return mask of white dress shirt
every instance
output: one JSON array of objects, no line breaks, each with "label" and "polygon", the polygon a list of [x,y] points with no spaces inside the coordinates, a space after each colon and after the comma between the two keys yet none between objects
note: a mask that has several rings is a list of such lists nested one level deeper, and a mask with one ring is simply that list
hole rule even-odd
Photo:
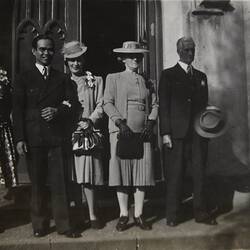
[{"label": "white dress shirt", "polygon": [[48,66],[44,66],[40,64],[36,63],[35,64],[41,74],[44,76],[44,67],[48,68],[47,69],[47,75],[49,75],[49,73],[50,67]]}]

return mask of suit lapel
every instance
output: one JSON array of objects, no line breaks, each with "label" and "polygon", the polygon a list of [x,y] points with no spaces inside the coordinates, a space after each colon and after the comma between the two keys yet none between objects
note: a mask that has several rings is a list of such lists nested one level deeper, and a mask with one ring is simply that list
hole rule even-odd
[{"label": "suit lapel", "polygon": [[41,92],[39,100],[40,101],[47,97],[49,95],[62,83],[57,76],[57,72],[52,68],[50,70],[49,76],[47,80],[43,80],[44,84],[44,86]]},{"label": "suit lapel", "polygon": [[43,94],[44,92],[47,87],[46,85],[47,85],[46,81],[44,80],[42,75],[36,66],[34,64],[33,70],[31,72],[30,80],[31,79],[33,80],[31,88],[33,89],[34,88],[38,88],[39,90],[39,99]]},{"label": "suit lapel", "polygon": [[184,70],[179,64],[180,63],[177,63],[174,68],[175,72],[176,70],[176,76],[179,77],[177,78],[186,82],[188,79],[188,78],[187,74]]}]

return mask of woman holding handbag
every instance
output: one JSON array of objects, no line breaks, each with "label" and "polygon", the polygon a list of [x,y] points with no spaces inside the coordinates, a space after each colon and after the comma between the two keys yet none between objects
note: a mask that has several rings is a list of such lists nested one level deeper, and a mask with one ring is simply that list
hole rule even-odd
[{"label": "woman holding handbag", "polygon": [[127,228],[127,224],[129,220],[128,205],[129,192],[132,190],[134,194],[134,201],[135,205],[134,216],[135,225],[140,227],[143,230],[150,230],[152,226],[147,223],[143,217],[143,206],[146,187],[154,185],[152,150],[152,146],[150,142],[153,132],[153,128],[157,118],[158,112],[158,105],[156,99],[156,94],[152,86],[147,88],[143,77],[137,73],[138,68],[143,58],[144,53],[148,52],[148,50],[143,49],[138,42],[131,41],[123,43],[123,48],[118,48],[113,50],[124,64],[125,70],[121,72],[108,75],[106,79],[106,85],[104,93],[104,110],[109,117],[109,123],[110,143],[111,147],[110,151],[111,155],[109,167],[109,186],[116,186],[118,202],[120,209],[120,217],[116,226],[117,231],[123,231]]},{"label": "woman holding handbag", "polygon": [[103,81],[101,77],[92,75],[92,73],[84,70],[85,62],[85,55],[87,48],[85,45],[77,41],[70,41],[72,42],[65,43],[62,52],[64,56],[65,65],[69,68],[71,74],[71,78],[77,85],[78,98],[81,105],[81,110],[77,124],[75,133],[73,135],[73,139],[78,140],[79,149],[75,150],[74,161],[74,179],[78,184],[82,184],[82,189],[86,197],[91,225],[91,228],[96,229],[100,229],[102,226],[95,212],[95,186],[103,185],[103,174],[102,155],[101,150],[97,149],[96,145],[101,142],[96,140],[96,137],[101,136],[100,132],[95,129],[95,125],[97,124],[98,120],[102,118],[103,112]]}]

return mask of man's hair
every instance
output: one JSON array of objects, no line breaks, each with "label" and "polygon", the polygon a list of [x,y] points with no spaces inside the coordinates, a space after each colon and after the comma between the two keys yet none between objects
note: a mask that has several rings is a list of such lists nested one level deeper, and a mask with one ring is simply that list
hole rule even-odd
[{"label": "man's hair", "polygon": [[177,46],[177,52],[179,52],[183,47],[183,43],[185,42],[189,42],[193,43],[193,44],[195,48],[195,45],[194,41],[192,37],[182,37],[179,39],[178,40],[176,44]]},{"label": "man's hair", "polygon": [[34,38],[32,41],[32,47],[33,49],[37,49],[37,44],[39,40],[50,40],[52,42],[53,48],[55,48],[55,44],[53,38],[45,34],[41,34],[35,37]]}]

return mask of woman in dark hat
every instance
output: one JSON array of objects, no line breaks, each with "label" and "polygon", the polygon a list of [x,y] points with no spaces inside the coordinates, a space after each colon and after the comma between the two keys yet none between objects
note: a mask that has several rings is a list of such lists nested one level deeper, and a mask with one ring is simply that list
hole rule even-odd
[{"label": "woman in dark hat", "polygon": [[17,185],[16,172],[15,173],[16,159],[15,148],[13,142],[12,132],[12,128],[10,116],[12,107],[11,102],[12,104],[11,95],[11,88],[10,83],[7,77],[7,73],[4,69],[0,68],[0,172],[0,180],[1,184],[5,184],[6,188],[8,188],[8,192],[5,196],[6,199],[11,199],[12,195],[11,188]]},{"label": "woman in dark hat", "polygon": [[[109,117],[110,149],[111,155],[109,167],[109,185],[116,187],[118,200],[120,209],[120,217],[115,229],[119,231],[126,230],[129,219],[128,212],[128,206],[129,192],[133,190],[135,207],[134,210],[134,221],[137,226],[144,230],[150,230],[152,226],[147,223],[143,217],[143,207],[145,192],[145,188],[155,184],[154,179],[153,170],[152,147],[150,141],[153,131],[153,127],[156,121],[158,113],[158,105],[156,99],[156,95],[152,88],[147,88],[143,77],[137,73],[140,64],[144,55],[148,50],[143,49],[138,42],[130,41],[123,43],[123,48],[118,48],[113,50],[124,64],[125,70],[121,72],[108,75],[106,79],[106,87],[104,93],[104,110]],[[141,146],[141,152],[137,151]]]},{"label": "woman in dark hat", "polygon": [[[83,44],[77,41],[72,41],[65,44],[64,43],[63,52],[65,63],[68,67],[71,74],[71,78],[77,85],[78,98],[81,105],[81,110],[76,128],[77,131],[91,131],[95,126],[99,119],[101,119],[103,115],[103,81],[101,77],[92,75],[92,73],[84,70],[85,62],[85,52],[87,51],[87,47]],[[91,228],[98,229],[102,227],[100,222],[95,213],[95,191],[94,193],[95,186],[103,185],[103,171],[102,154],[99,150],[86,155],[74,155],[74,169],[73,178],[75,182],[82,185],[84,194],[85,194],[88,206],[91,225]]]}]

